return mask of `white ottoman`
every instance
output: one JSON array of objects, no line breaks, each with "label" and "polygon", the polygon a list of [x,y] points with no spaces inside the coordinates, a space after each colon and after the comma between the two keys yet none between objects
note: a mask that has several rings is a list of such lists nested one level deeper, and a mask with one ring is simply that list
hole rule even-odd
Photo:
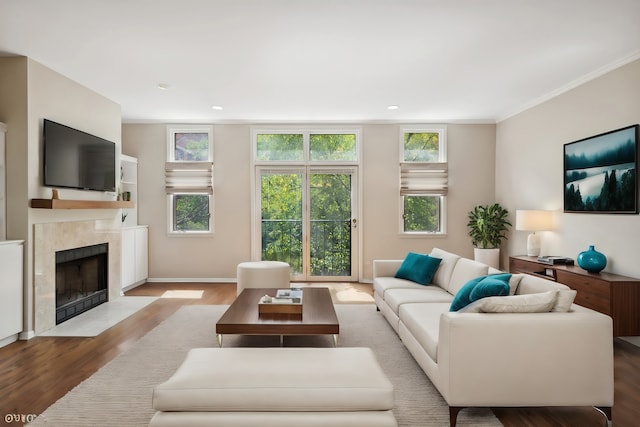
[{"label": "white ottoman", "polygon": [[254,262],[243,262],[237,265],[237,296],[241,293],[244,288],[289,288],[290,284],[290,267],[288,263],[276,261],[256,261]]},{"label": "white ottoman", "polygon": [[183,363],[169,380],[155,387],[153,394],[153,408],[157,411],[151,421],[150,426],[184,426],[271,427],[319,427],[324,426],[361,427],[395,427],[397,423],[392,412],[394,397],[393,387],[378,364],[370,348],[200,348],[191,350]]}]

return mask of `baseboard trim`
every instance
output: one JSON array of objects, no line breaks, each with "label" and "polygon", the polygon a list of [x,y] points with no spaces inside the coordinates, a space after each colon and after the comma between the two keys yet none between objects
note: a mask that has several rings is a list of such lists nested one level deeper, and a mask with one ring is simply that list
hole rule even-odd
[{"label": "baseboard trim", "polygon": [[149,283],[168,283],[172,282],[189,283],[237,283],[237,278],[148,278],[147,281]]},{"label": "baseboard trim", "polygon": [[17,341],[19,337],[19,334],[15,334],[0,340],[0,348],[10,344]]},{"label": "baseboard trim", "polygon": [[133,289],[145,283],[146,283],[147,280],[142,280],[137,282],[122,288],[120,295],[124,295],[124,293]]},{"label": "baseboard trim", "polygon": [[36,335],[34,331],[32,330],[30,331],[28,331],[20,333],[18,337],[19,340],[29,340],[35,337]]},{"label": "baseboard trim", "polygon": [[[146,283],[169,283],[173,282],[182,283],[237,283],[237,278],[147,278]],[[361,279],[357,283],[372,284],[373,283],[373,279]],[[146,282],[142,281],[133,286],[129,287],[124,290],[129,290]]]}]

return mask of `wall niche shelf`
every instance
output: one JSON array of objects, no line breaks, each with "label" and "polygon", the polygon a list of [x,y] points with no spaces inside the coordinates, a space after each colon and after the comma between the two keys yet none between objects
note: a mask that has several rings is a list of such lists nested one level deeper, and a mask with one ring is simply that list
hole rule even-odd
[{"label": "wall niche shelf", "polygon": [[41,209],[109,209],[134,208],[134,201],[108,201],[86,200],[73,200],[51,199],[31,199],[31,207]]}]

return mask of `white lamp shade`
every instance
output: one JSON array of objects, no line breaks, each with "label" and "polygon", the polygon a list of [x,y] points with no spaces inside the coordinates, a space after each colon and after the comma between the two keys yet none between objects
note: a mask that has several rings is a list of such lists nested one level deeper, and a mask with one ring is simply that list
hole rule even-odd
[{"label": "white lamp shade", "polygon": [[527,231],[548,231],[553,229],[553,220],[552,211],[538,210],[516,210],[516,230]]},{"label": "white lamp shade", "polygon": [[552,211],[538,210],[516,210],[516,230],[527,231],[533,232],[528,236],[527,243],[527,256],[538,256],[540,253],[540,237],[534,233],[537,231],[548,231],[553,229],[553,222]]}]

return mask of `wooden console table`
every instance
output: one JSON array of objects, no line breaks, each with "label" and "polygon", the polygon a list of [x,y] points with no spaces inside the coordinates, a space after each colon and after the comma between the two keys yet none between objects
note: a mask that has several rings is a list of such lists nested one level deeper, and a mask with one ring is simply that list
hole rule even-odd
[{"label": "wooden console table", "polygon": [[632,278],[604,272],[598,273],[590,273],[577,266],[555,265],[549,265],[538,262],[536,257],[528,256],[509,257],[509,271],[513,273],[525,273],[546,278],[564,284],[577,291],[575,302],[580,305],[608,315],[613,318],[613,336],[633,336],[640,335],[640,279]]}]

